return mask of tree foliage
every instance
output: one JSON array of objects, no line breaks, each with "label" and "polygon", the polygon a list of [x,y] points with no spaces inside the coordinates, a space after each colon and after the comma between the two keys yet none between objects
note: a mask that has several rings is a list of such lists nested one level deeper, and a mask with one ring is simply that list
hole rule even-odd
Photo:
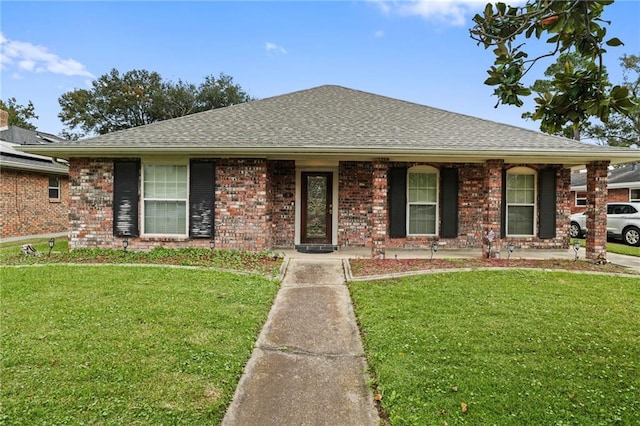
[{"label": "tree foliage", "polygon": [[[534,98],[537,105],[531,118],[541,121],[541,130],[550,133],[558,133],[568,122],[578,126],[593,116],[606,123],[611,113],[625,114],[633,105],[626,87],[608,85],[602,57],[606,52],[605,46],[618,46],[624,44],[617,38],[606,39],[606,28],[602,25],[610,23],[601,19],[604,8],[614,0],[578,0],[564,1],[542,0],[528,0],[523,6],[509,6],[503,3],[487,4],[483,14],[478,14],[473,18],[474,24],[470,31],[471,37],[486,48],[494,47],[495,62],[488,71],[489,77],[484,83],[495,87],[494,94],[498,99],[496,107],[500,104],[523,106],[522,98],[531,95],[532,91],[521,82],[523,78],[540,59],[565,53],[574,52],[584,60],[584,67],[575,67],[568,61],[552,75],[551,83],[554,92],[547,91]],[[550,47],[547,53],[530,59],[528,53],[523,50],[524,40],[533,38],[540,39],[547,36],[546,42]]]},{"label": "tree foliage", "polygon": [[158,73],[145,70],[132,70],[122,74],[115,68],[108,73],[101,76],[92,82],[92,89],[77,89],[63,94],[58,100],[62,110],[58,116],[69,128],[62,132],[72,138],[93,134],[103,134],[222,107],[249,101],[251,97],[238,85],[234,83],[232,77],[221,73],[219,77],[211,76],[205,77],[204,82],[197,86],[181,80],[175,83],[163,79]]},{"label": "tree foliage", "polygon": [[626,114],[616,113],[612,113],[608,122],[603,124],[591,125],[585,128],[585,135],[596,140],[600,143],[612,146],[618,146],[627,147],[635,144],[640,146],[640,56],[636,55],[623,55],[620,59],[623,70],[623,81],[622,85],[629,91],[630,97],[634,102],[635,105],[628,110]]},{"label": "tree foliage", "polygon": [[0,109],[4,110],[8,112],[8,125],[13,126],[17,126],[25,129],[36,130],[36,126],[30,123],[29,120],[40,118],[35,113],[35,107],[31,101],[25,106],[18,103],[15,97],[7,98],[7,101],[0,100]]},{"label": "tree foliage", "polygon": [[[540,97],[545,96],[546,93],[556,94],[556,89],[553,84],[552,77],[561,72],[568,66],[578,71],[583,71],[587,69],[588,65],[588,60],[576,52],[568,52],[559,55],[557,61],[550,65],[544,72],[546,79],[537,79],[529,89],[534,92]],[[578,123],[570,122],[564,125],[560,130],[555,132],[555,134],[578,140],[581,138],[581,133],[589,124],[588,119]],[[609,87],[611,84],[608,79],[608,74],[604,68],[603,81],[604,87]],[[522,114],[522,118],[527,119],[533,119],[535,113],[531,112],[526,112]]]}]

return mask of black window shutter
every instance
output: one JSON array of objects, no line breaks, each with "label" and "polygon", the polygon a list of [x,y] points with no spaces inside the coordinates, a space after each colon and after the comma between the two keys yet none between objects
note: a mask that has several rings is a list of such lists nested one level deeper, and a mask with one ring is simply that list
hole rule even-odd
[{"label": "black window shutter", "polygon": [[392,167],[389,171],[388,200],[389,198],[389,234],[390,238],[401,238],[406,236],[406,215],[407,201],[406,197],[407,189],[407,172],[406,168],[400,167]]},{"label": "black window shutter", "polygon": [[458,233],[458,170],[455,168],[444,168],[440,170],[441,186],[440,214],[441,222],[440,236],[444,238],[456,238]]},{"label": "black window shutter", "polygon": [[[507,174],[505,168],[502,171],[502,184],[501,207],[501,215],[500,238],[505,238],[506,236],[507,209]],[[487,231],[483,231],[483,233]]]},{"label": "black window shutter", "polygon": [[193,159],[190,163],[190,179],[189,212],[190,217],[189,228],[191,238],[212,238],[214,235],[214,230],[215,172],[215,165],[214,160],[208,159]]},{"label": "black window shutter", "polygon": [[119,237],[137,237],[139,234],[138,224],[139,218],[138,207],[139,205],[138,196],[140,169],[140,161],[126,161],[114,161],[113,213],[113,235]]},{"label": "black window shutter", "polygon": [[539,206],[539,238],[556,238],[556,169],[544,169],[539,171],[538,178]]}]

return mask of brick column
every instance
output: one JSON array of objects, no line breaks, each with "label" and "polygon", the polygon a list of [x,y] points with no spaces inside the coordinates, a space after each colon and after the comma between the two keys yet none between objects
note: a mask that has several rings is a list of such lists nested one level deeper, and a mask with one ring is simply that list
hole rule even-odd
[{"label": "brick column", "polygon": [[491,228],[499,238],[500,237],[502,214],[502,187],[504,183],[502,181],[504,160],[487,160],[485,163],[485,196],[483,218],[483,235]]},{"label": "brick column", "polygon": [[607,229],[606,228],[607,220],[606,216],[607,212],[606,204],[608,199],[607,194],[607,181],[609,161],[596,161],[587,164],[587,192],[586,223],[587,230],[586,243],[586,258],[595,260],[606,256]]},{"label": "brick column", "polygon": [[372,255],[373,258],[385,258],[385,248],[388,220],[388,204],[387,200],[388,184],[387,175],[388,177],[388,159],[381,158],[373,160],[373,182],[372,205],[371,223]]}]

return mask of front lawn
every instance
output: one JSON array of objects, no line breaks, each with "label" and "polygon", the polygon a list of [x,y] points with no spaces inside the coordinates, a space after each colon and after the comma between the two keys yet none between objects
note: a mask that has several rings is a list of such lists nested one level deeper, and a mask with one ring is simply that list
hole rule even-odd
[{"label": "front lawn", "polygon": [[47,266],[0,268],[1,388],[0,424],[219,424],[232,397],[241,374],[274,299],[278,286],[278,282],[255,275],[238,275],[207,270],[112,266]]},{"label": "front lawn", "polygon": [[[170,249],[158,247],[148,251],[129,251],[99,248],[69,250],[66,238],[55,239],[55,244],[50,254],[48,240],[39,240],[4,243],[0,244],[0,264],[11,265],[69,263],[134,264],[146,264],[192,266],[197,266],[234,271],[257,273],[271,277],[277,277],[283,260],[282,256],[269,252],[254,252],[234,250],[212,250],[203,248],[189,247],[178,249]],[[36,255],[26,255],[22,253],[20,247],[29,242],[36,251]]]},{"label": "front lawn", "polygon": [[501,270],[434,274],[400,279],[349,283],[350,290],[361,329],[366,354],[376,385],[375,391],[392,425],[522,424],[636,424],[640,423],[640,289],[640,278],[541,271]]}]

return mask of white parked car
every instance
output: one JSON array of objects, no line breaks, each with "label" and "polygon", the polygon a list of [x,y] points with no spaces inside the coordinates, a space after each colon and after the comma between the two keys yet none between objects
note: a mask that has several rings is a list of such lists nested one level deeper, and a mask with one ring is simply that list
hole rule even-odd
[{"label": "white parked car", "polygon": [[[607,232],[608,236],[618,239],[622,239],[626,244],[634,246],[640,246],[640,202],[619,202],[617,203],[611,203],[607,204]],[[581,237],[585,235],[587,231],[586,224],[586,213],[577,213],[570,216],[570,236],[574,238]]]}]

